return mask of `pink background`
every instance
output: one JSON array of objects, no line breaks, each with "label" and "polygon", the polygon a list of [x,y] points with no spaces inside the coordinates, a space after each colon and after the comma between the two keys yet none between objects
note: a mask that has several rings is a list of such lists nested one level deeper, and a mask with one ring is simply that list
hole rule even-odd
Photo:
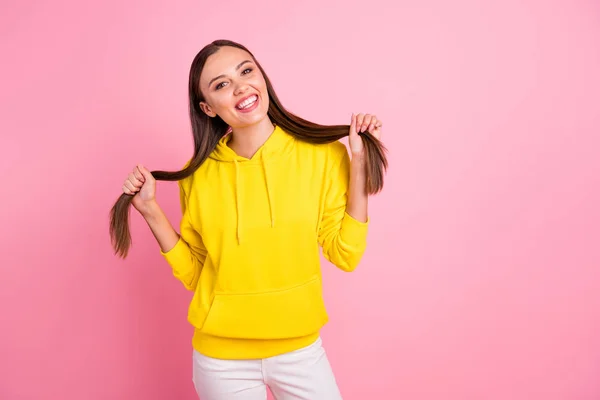
[{"label": "pink background", "polygon": [[[375,1],[361,2],[311,0],[299,2],[229,1],[226,6],[196,1],[11,1],[1,3],[1,167],[0,378],[0,399],[194,399],[191,377],[191,328],[185,319],[190,294],[173,278],[142,218],[132,213],[134,248],[126,262],[112,256],[106,218],[127,173],[138,161],[153,169],[177,169],[192,153],[187,110],[187,74],[192,58],[205,43],[221,37],[246,43],[264,65],[286,107],[307,118],[324,123],[347,123],[351,112],[373,112],[382,119],[391,163],[384,192],[371,200],[370,246],[358,271],[347,275],[324,263],[326,299],[332,320],[322,334],[345,399],[552,400],[600,399],[600,7],[595,1]],[[158,198],[175,225],[180,221],[176,184],[160,183]]]}]

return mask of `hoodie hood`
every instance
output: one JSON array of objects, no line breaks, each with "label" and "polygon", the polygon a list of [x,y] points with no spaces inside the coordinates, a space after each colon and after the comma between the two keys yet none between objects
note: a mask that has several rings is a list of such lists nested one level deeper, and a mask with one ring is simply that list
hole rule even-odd
[{"label": "hoodie hood", "polygon": [[275,213],[272,195],[272,186],[269,180],[270,174],[269,169],[276,160],[287,157],[294,147],[295,138],[287,133],[278,126],[275,126],[275,129],[266,141],[250,159],[236,154],[227,144],[231,139],[231,134],[228,134],[221,138],[214,151],[210,154],[209,158],[221,162],[231,164],[235,170],[235,179],[233,183],[234,186],[237,221],[236,226],[237,243],[241,245],[243,228],[243,215],[241,215],[240,196],[243,186],[243,180],[241,177],[241,169],[250,165],[260,165],[263,172],[265,187],[269,204],[270,216],[270,224],[272,228],[275,227]]}]

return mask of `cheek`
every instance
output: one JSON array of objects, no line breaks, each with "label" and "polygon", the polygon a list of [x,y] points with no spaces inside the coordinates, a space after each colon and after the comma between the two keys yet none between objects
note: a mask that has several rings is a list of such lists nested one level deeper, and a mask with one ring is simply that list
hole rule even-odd
[{"label": "cheek", "polygon": [[254,75],[249,79],[248,84],[258,90],[266,92],[267,91],[266,84],[265,80],[261,77],[263,76]]},{"label": "cheek", "polygon": [[228,101],[228,97],[224,96],[216,96],[212,98],[212,102],[210,103],[212,106],[213,111],[219,114],[224,110],[227,110],[231,106]]},{"label": "cheek", "polygon": [[261,78],[260,83],[260,85],[262,89],[263,89],[265,93],[267,92],[267,88],[266,83],[263,78],[262,80]]},{"label": "cheek", "polygon": [[268,90],[266,84],[266,82],[262,79],[257,79],[253,85],[253,86],[261,92],[263,96],[264,99],[265,97],[268,101]]}]

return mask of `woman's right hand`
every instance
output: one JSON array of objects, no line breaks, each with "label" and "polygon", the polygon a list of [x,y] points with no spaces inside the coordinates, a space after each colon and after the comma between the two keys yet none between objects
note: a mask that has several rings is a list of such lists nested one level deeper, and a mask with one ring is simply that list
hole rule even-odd
[{"label": "woman's right hand", "polygon": [[128,176],[123,185],[122,189],[125,194],[133,196],[132,203],[135,208],[142,214],[148,212],[155,201],[156,182],[150,171],[141,165],[137,165]]}]

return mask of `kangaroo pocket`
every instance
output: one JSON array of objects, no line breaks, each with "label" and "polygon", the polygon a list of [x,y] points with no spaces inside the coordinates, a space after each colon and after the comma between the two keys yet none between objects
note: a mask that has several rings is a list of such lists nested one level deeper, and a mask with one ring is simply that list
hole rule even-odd
[{"label": "kangaroo pocket", "polygon": [[322,297],[320,279],[316,277],[305,283],[288,289],[260,293],[244,294],[232,294],[216,293],[210,310],[201,331],[207,334],[223,337],[251,339],[279,339],[304,336],[318,331],[327,321],[327,315]]}]

